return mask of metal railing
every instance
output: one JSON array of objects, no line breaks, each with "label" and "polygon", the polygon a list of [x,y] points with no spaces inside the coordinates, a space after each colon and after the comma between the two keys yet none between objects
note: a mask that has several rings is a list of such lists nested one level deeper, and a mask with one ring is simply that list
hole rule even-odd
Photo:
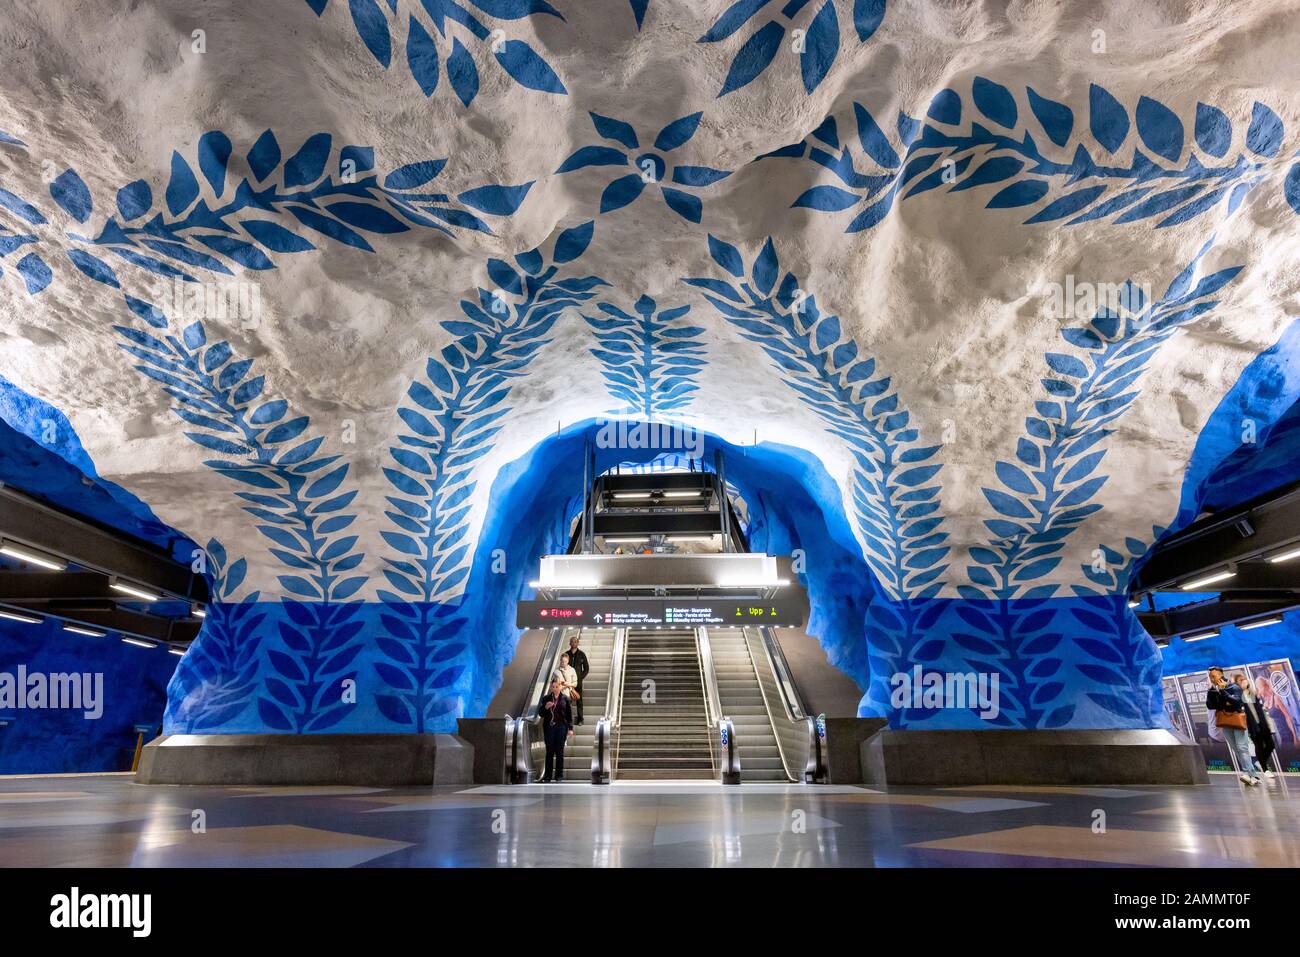
[{"label": "metal railing", "polygon": [[[697,627],[694,631],[697,648],[697,656],[706,713],[706,724],[711,728],[719,728],[722,721],[727,720],[721,713],[720,695],[718,689],[715,668],[707,629]],[[709,738],[711,763],[716,774],[721,772],[724,753],[712,733]]]}]

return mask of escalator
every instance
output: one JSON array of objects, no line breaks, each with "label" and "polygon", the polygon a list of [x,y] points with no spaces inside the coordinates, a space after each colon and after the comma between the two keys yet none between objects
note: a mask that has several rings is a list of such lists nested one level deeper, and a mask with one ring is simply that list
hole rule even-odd
[{"label": "escalator", "polygon": [[605,765],[613,781],[719,780],[722,769],[724,736],[739,768],[739,783],[803,782],[817,751],[815,723],[804,712],[778,644],[769,629],[590,629],[554,629],[536,667],[528,699],[513,722],[508,744],[514,781],[540,780],[544,765],[544,746],[536,706],[570,637],[578,633],[592,668],[583,684],[584,721],[566,747],[564,777],[567,782],[592,782],[594,769]]}]

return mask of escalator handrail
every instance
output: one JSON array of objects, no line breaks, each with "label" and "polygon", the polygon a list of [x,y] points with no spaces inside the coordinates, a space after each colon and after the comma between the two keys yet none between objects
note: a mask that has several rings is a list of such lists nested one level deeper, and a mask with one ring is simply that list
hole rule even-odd
[{"label": "escalator handrail", "polygon": [[695,628],[695,632],[700,669],[705,695],[706,718],[711,727],[722,718],[719,690],[717,684],[715,667],[707,627]]},{"label": "escalator handrail", "polygon": [[763,650],[776,681],[777,688],[788,720],[801,723],[808,715],[799,696],[787,661],[778,641],[770,627],[760,627],[758,630]]},{"label": "escalator handrail", "polygon": [[538,705],[548,687],[550,675],[558,661],[565,628],[553,628],[544,646],[531,682],[521,705],[520,718],[536,718]]}]

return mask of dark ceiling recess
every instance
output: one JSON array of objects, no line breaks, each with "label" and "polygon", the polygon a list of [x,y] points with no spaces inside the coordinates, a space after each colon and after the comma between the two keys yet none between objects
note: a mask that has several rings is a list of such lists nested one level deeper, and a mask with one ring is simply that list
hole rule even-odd
[{"label": "dark ceiling recess", "polygon": [[189,643],[197,635],[209,596],[207,581],[158,547],[53,508],[0,483],[0,555],[7,563],[0,571],[0,608],[26,615],[57,618],[72,626],[87,626],[88,632],[108,632],[176,645]]},{"label": "dark ceiling recess", "polygon": [[1268,622],[1287,611],[1300,607],[1300,483],[1294,483],[1232,509],[1203,517],[1156,547],[1129,587],[1136,600],[1149,593],[1160,591],[1214,591],[1220,596],[1216,599],[1183,605],[1163,611],[1143,610],[1137,613],[1144,626],[1156,639],[1202,635],[1224,625],[1233,624],[1244,627]]}]

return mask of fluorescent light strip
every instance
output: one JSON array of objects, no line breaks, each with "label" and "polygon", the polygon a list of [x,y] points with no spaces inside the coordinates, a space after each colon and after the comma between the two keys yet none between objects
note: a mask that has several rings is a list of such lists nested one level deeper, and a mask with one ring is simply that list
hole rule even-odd
[{"label": "fluorescent light strip", "polygon": [[715,536],[711,534],[707,535],[670,535],[667,539],[668,542],[711,542]]},{"label": "fluorescent light strip", "polygon": [[774,582],[722,582],[715,586],[722,588],[761,588],[787,586],[791,583],[788,580],[780,579]]},{"label": "fluorescent light strip", "polygon": [[158,647],[153,643],[128,637],[124,637],[122,640],[126,643],[139,647],[151,649]]},{"label": "fluorescent light strip", "polygon": [[179,649],[175,648],[169,648],[168,651],[171,654],[179,656],[183,656],[186,654],[186,650]]},{"label": "fluorescent light strip", "polygon": [[0,544],[0,553],[34,565],[54,571],[65,571],[68,566],[66,561],[30,550],[24,547],[5,541]]},{"label": "fluorescent light strip", "polygon": [[1226,569],[1200,578],[1195,579],[1180,586],[1181,590],[1188,591],[1194,591],[1204,586],[1235,577],[1236,572],[1230,569]]},{"label": "fluorescent light strip", "polygon": [[193,607],[191,614],[195,617],[202,619],[207,618],[207,611],[204,606],[196,603]]},{"label": "fluorescent light strip", "polygon": [[691,491],[667,491],[662,494],[666,498],[680,498],[697,497],[705,493],[704,490],[695,490]]},{"label": "fluorescent light strip", "polygon": [[64,623],[63,630],[95,638],[105,637],[107,633],[103,631],[98,630],[78,625]]},{"label": "fluorescent light strip", "polygon": [[605,543],[626,544],[646,543],[650,541],[649,537],[613,537],[603,536]]},{"label": "fluorescent light strip", "polygon": [[612,493],[612,497],[616,499],[648,499],[652,497],[652,492],[627,492],[619,493]]},{"label": "fluorescent light strip", "polygon": [[42,618],[8,610],[0,609],[0,618],[3,618],[29,624],[38,624],[42,622]]},{"label": "fluorescent light strip", "polygon": [[1300,558],[1300,546],[1285,552],[1269,557],[1268,560],[1271,563],[1278,563]]},{"label": "fluorescent light strip", "polygon": [[161,597],[159,594],[147,591],[139,587],[115,581],[111,583],[110,587],[115,590],[139,599],[143,601],[151,602],[158,601]]},{"label": "fluorescent light strip", "polygon": [[1143,601],[1139,599],[1128,601],[1128,608],[1132,609],[1139,607],[1143,604]]},{"label": "fluorescent light strip", "polygon": [[1272,625],[1281,624],[1284,619],[1280,616],[1275,616],[1238,624],[1237,625],[1238,630],[1250,630]]},{"label": "fluorescent light strip", "polygon": [[1216,629],[1192,635],[1184,636],[1183,641],[1190,642],[1218,637],[1220,632]]}]

